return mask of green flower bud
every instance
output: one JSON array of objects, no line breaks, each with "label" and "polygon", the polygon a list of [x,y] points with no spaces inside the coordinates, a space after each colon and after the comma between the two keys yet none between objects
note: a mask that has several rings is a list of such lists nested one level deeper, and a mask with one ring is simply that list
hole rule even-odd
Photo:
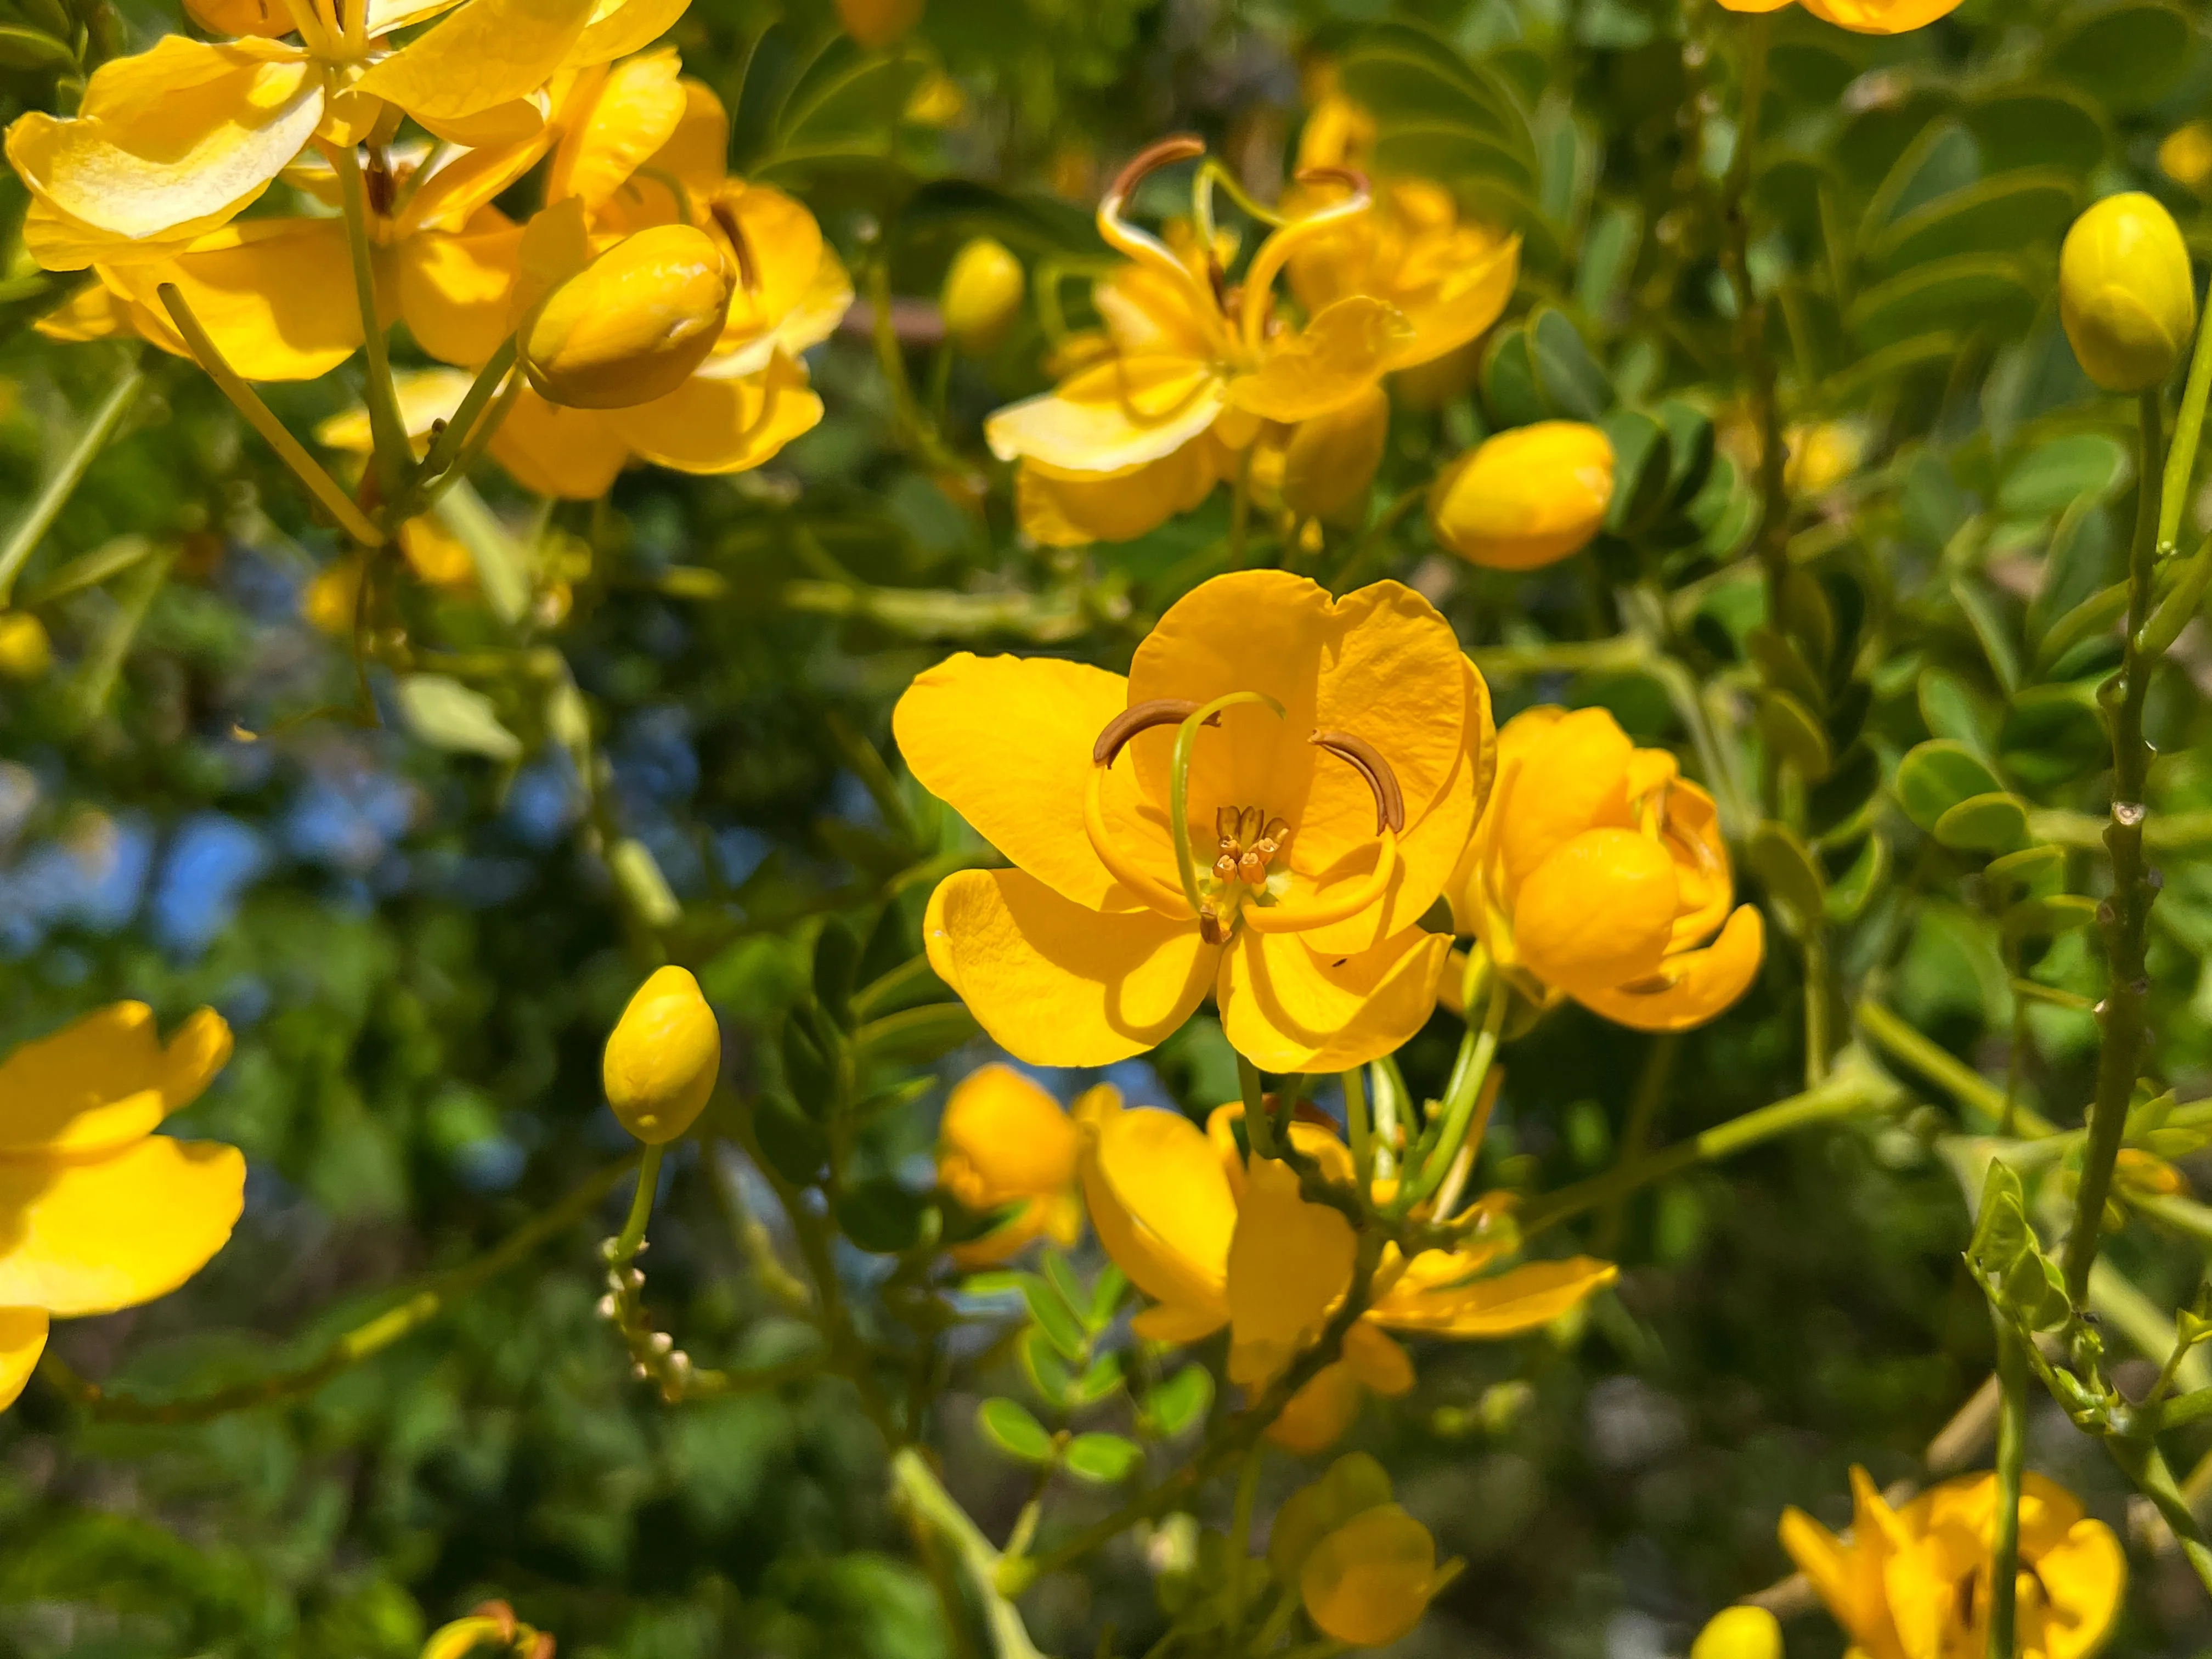
[{"label": "green flower bud", "polygon": [[2146,391],[2163,380],[2182,356],[2196,324],[2196,302],[2190,259],[2179,230],[2165,208],[2148,194],[2131,192],[2104,198],[2082,214],[2069,232],[2061,252],[2060,317],[2077,358],[2093,381],[2109,392],[2130,393]]},{"label": "green flower bud", "polygon": [[667,966],[656,970],[632,997],[605,1048],[602,1079],[609,1103],[628,1132],[647,1145],[659,1145],[681,1136],[697,1117],[714,1086],[720,1064],[720,1028],[692,974],[681,967]]},{"label": "green flower bud", "polygon": [[948,336],[964,351],[979,356],[996,349],[1019,312],[1025,289],[1025,273],[1018,258],[996,240],[984,236],[969,240],[958,251],[948,270],[941,289],[939,303]]},{"label": "green flower bud", "polygon": [[532,386],[549,401],[577,408],[623,408],[651,401],[677,390],[708,356],[722,331],[735,280],[719,248],[705,234],[689,225],[665,225],[635,233],[608,249],[547,295],[526,321],[521,334],[520,359]]}]

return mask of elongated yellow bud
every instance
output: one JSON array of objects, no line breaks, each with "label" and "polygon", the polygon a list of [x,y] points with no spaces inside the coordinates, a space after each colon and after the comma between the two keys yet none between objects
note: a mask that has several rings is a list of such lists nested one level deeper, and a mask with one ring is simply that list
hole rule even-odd
[{"label": "elongated yellow bud", "polygon": [[549,294],[524,324],[520,358],[532,386],[550,402],[580,408],[624,408],[672,393],[704,362],[721,332],[736,280],[718,247],[705,234],[689,225],[665,225],[641,231],[611,247]]},{"label": "elongated yellow bud", "polygon": [[1025,273],[1020,261],[999,241],[981,236],[966,243],[955,256],[940,289],[940,307],[949,337],[970,355],[986,354],[997,347],[1018,313],[1025,289]]},{"label": "elongated yellow bud", "polygon": [[1765,1607],[1739,1604],[1723,1609],[1705,1626],[1692,1645],[1690,1659],[1782,1659],[1783,1633],[1776,1616]]},{"label": "elongated yellow bud", "polygon": [[2061,255],[2060,307],[2062,322],[2079,362],[2094,382],[2108,392],[2132,393],[2148,390],[2166,378],[2185,350],[2196,323],[2196,304],[2189,254],[2179,229],[2166,209],[2146,193],[2129,192],[2100,200],[2078,218],[2065,239]]},{"label": "elongated yellow bud", "polygon": [[1601,528],[1613,492],[1614,455],[1606,434],[1594,426],[1565,421],[1549,421],[1498,433],[1451,464],[1437,478],[1429,502],[1431,524],[1439,542],[1472,562],[1492,568],[1518,571],[1535,568],[1569,556],[1584,546]]},{"label": "elongated yellow bud", "polygon": [[719,1026],[692,974],[681,967],[667,966],[656,970],[632,997],[605,1048],[602,1079],[609,1103],[628,1132],[647,1145],[659,1145],[681,1136],[695,1121],[713,1090],[721,1062]]}]

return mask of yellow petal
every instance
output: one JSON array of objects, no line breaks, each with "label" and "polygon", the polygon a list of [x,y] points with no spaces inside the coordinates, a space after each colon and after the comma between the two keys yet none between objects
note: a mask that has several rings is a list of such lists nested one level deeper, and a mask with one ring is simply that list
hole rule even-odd
[{"label": "yellow petal", "polygon": [[489,148],[444,151],[434,159],[434,170],[415,188],[391,228],[402,243],[419,231],[483,231],[507,224],[506,217],[485,212],[495,198],[530,170],[551,147],[558,134],[556,126],[543,123],[526,140]]},{"label": "yellow petal", "polygon": [[1388,434],[1390,406],[1388,396],[1377,383],[1337,409],[1297,424],[1285,454],[1281,490],[1284,504],[1295,514],[1355,525],[1383,453]]},{"label": "yellow petal", "polygon": [[[978,657],[963,652],[918,676],[894,708],[893,730],[902,757],[921,786],[950,805],[1006,857],[1068,900],[1092,909],[1126,912],[1145,908],[1144,901],[1107,872],[1084,828],[1084,800],[1093,774],[1092,747],[1101,731],[1128,707],[1127,683],[1120,676],[1085,665],[1047,658]],[[1173,853],[1158,817],[1142,817],[1133,767],[1124,758],[1102,778],[1103,816],[1114,841],[1170,888],[1178,881]]]},{"label": "yellow petal", "polygon": [[1334,1640],[1361,1648],[1387,1645],[1410,1632],[1424,1614],[1435,1578],[1435,1544],[1428,1530],[1394,1503],[1366,1510],[1327,1535],[1307,1555],[1300,1569],[1299,1589],[1306,1611],[1316,1626]]},{"label": "yellow petal", "polygon": [[200,1009],[180,1025],[164,1046],[151,1012],[143,1003],[125,1000],[88,1014],[52,1036],[22,1044],[0,1063],[0,1158],[37,1153],[79,1156],[107,1152],[150,1133],[167,1114],[191,1102],[228,1060],[233,1046],[228,1026],[212,1009]]},{"label": "yellow petal", "polygon": [[15,1403],[29,1379],[45,1347],[50,1320],[44,1309],[30,1308],[0,1308],[0,1410]]},{"label": "yellow petal", "polygon": [[1617,1279],[1616,1265],[1583,1256],[1560,1261],[1527,1263],[1494,1276],[1457,1285],[1405,1293],[1404,1282],[1379,1301],[1371,1316],[1390,1328],[1468,1339],[1499,1339],[1541,1328]]},{"label": "yellow petal", "polygon": [[37,111],[19,118],[6,132],[7,157],[33,193],[70,218],[98,231],[133,239],[215,228],[254,200],[306,145],[322,116],[320,74],[297,46],[261,39],[210,44],[168,34],[147,52],[111,61],[96,70],[86,86],[79,118],[60,121]]},{"label": "yellow petal", "polygon": [[1170,455],[1211,427],[1223,407],[1224,383],[1210,363],[1176,356],[1117,357],[1077,374],[1054,392],[1000,409],[985,422],[986,437],[994,453],[1003,461],[1027,458],[1063,474],[1119,475]]},{"label": "yellow petal", "polygon": [[1303,330],[1270,349],[1258,369],[1231,381],[1226,398],[1235,407],[1271,420],[1292,423],[1322,416],[1358,398],[1372,386],[1411,333],[1404,318],[1394,307],[1370,295],[1349,295],[1322,308]]},{"label": "yellow petal", "polygon": [[425,233],[409,237],[396,252],[396,288],[400,316],[422,350],[441,361],[463,368],[477,368],[489,359],[511,331],[510,298],[516,278],[523,228],[496,220],[488,227],[456,234]]},{"label": "yellow petal", "polygon": [[597,0],[586,27],[568,55],[571,65],[589,66],[610,62],[645,48],[665,34],[685,12],[690,0]]},{"label": "yellow petal", "polygon": [[1267,1439],[1302,1456],[1316,1455],[1336,1443],[1355,1419],[1362,1396],[1362,1386],[1349,1364],[1342,1359],[1323,1368],[1295,1394],[1266,1432]]},{"label": "yellow petal", "polygon": [[133,306],[103,283],[96,280],[76,291],[69,300],[36,321],[35,331],[46,337],[70,343],[129,337],[137,332]]},{"label": "yellow petal", "polygon": [[489,453],[524,489],[564,500],[592,500],[603,495],[629,458],[629,449],[603,412],[571,409],[550,404],[525,386],[489,443]]},{"label": "yellow petal", "polygon": [[1024,461],[1016,477],[1016,509],[1021,530],[1032,540],[1045,546],[1078,546],[1094,541],[1118,542],[1133,539],[1202,503],[1219,479],[1218,447],[1202,434],[1168,456],[1109,478],[1062,474],[1033,462]]},{"label": "yellow petal", "polygon": [[[418,450],[428,441],[435,422],[451,418],[472,382],[472,376],[456,369],[434,369],[401,373],[394,376],[394,388],[403,422]],[[315,430],[315,441],[325,447],[365,456],[374,452],[374,441],[367,410],[358,406],[320,422]]]},{"label": "yellow petal", "polygon": [[1297,1174],[1279,1160],[1255,1157],[1247,1164],[1243,1191],[1227,1261],[1227,1292],[1231,1317],[1231,1380],[1248,1387],[1261,1387],[1288,1366],[1300,1347],[1317,1333],[1328,1310],[1348,1288],[1356,1243],[1350,1224],[1340,1211],[1302,1199]]},{"label": "yellow petal", "polygon": [[246,221],[210,233],[168,262],[102,267],[102,277],[158,321],[149,337],[169,350],[187,356],[157,295],[160,284],[172,282],[234,369],[250,381],[315,380],[350,358],[363,343],[344,224],[331,219],[274,218]]},{"label": "yellow petal", "polygon": [[1393,356],[1394,370],[1428,363],[1474,340],[1502,315],[1517,280],[1521,240],[1518,234],[1502,238],[1479,227],[1460,227],[1434,240],[1433,246],[1416,246],[1407,256],[1408,266],[1417,267],[1433,260],[1438,278],[1433,287],[1399,289],[1388,295],[1407,317],[1412,335]]},{"label": "yellow petal", "polygon": [[1364,952],[1341,957],[1319,957],[1296,934],[1256,935],[1244,929],[1225,953],[1218,996],[1224,1032],[1237,1050],[1263,1070],[1279,1073],[1346,1070],[1394,1051],[1418,1032],[1434,1008],[1435,988],[1450,947],[1450,939],[1413,927]]},{"label": "yellow petal", "polygon": [[1759,13],[1773,11],[1791,3],[1793,0],[1718,0],[1723,9],[1741,13]]},{"label": "yellow petal", "polygon": [[1417,1381],[1412,1361],[1403,1346],[1387,1335],[1372,1318],[1364,1318],[1354,1323],[1346,1334],[1343,1347],[1344,1362],[1366,1388],[1386,1397],[1398,1397],[1410,1392]]},{"label": "yellow petal", "polygon": [[593,0],[471,0],[425,33],[370,68],[357,84],[363,93],[392,102],[424,122],[461,119],[538,91],[552,76],[580,38],[593,9]]},{"label": "yellow petal", "polygon": [[1070,902],[1021,871],[970,871],[950,876],[934,890],[925,921],[924,940],[933,968],[961,994],[988,1034],[1015,1056],[1035,1065],[1107,1065],[1154,1047],[1179,1028],[1203,999],[1219,951],[1201,942],[1195,925],[1145,912],[1107,915]]},{"label": "yellow petal", "polygon": [[746,471],[766,464],[789,441],[811,429],[822,419],[823,404],[809,387],[804,366],[780,354],[761,372],[741,379],[724,379],[709,371],[698,373],[668,396],[629,408],[605,411],[610,426],[637,455],[661,465],[695,474],[714,475]]},{"label": "yellow petal", "polygon": [[1627,774],[1634,747],[1608,710],[1595,707],[1571,712],[1540,707],[1519,714],[1498,732],[1499,787],[1483,827],[1494,839],[1504,887],[1499,896],[1510,905],[1522,881],[1568,839],[1594,827],[1636,828],[1628,807]]},{"label": "yellow petal", "polygon": [[33,1158],[0,1160],[0,1307],[38,1307],[64,1316],[108,1312],[166,1295],[198,1270],[225,1243],[241,1208],[246,1162],[234,1147],[150,1135],[94,1162],[57,1164]]},{"label": "yellow petal", "polygon": [[[1855,32],[1878,34],[1893,34],[1913,31],[1950,14],[1962,0],[1805,0],[1806,9],[1814,16]],[[1765,9],[1755,4],[1729,9]]]},{"label": "yellow petal", "polygon": [[685,115],[689,98],[679,82],[680,64],[672,46],[642,54],[594,76],[582,108],[570,112],[545,185],[548,201],[574,196],[589,210],[600,209],[644,162],[671,139]]},{"label": "yellow petal", "polygon": [[418,119],[439,140],[471,150],[507,151],[528,144],[545,134],[553,112],[550,94],[542,88],[525,95],[507,100],[468,115],[456,117],[434,114]]},{"label": "yellow petal", "polygon": [[1522,882],[1513,910],[1514,939],[1520,957],[1545,983],[1577,994],[1602,991],[1656,975],[1663,962],[1677,908],[1679,890],[1673,862],[1658,843],[1630,830],[1602,828],[1585,831],[1564,843]]},{"label": "yellow petal", "polygon": [[259,35],[277,38],[294,32],[296,26],[289,9],[278,0],[186,0],[185,9],[193,21],[211,34],[228,36]]},{"label": "yellow petal", "polygon": [[1036,1083],[1005,1064],[981,1067],[955,1087],[947,1100],[939,1130],[939,1182],[971,1210],[987,1211],[1028,1195],[1055,1195],[1073,1183],[1081,1139],[1074,1123],[1056,1101]]},{"label": "yellow petal", "polygon": [[1739,1000],[1756,976],[1763,957],[1764,926],[1759,911],[1747,904],[1736,909],[1711,945],[1668,957],[1658,975],[1651,981],[1575,991],[1576,999],[1595,1012],[1634,1029],[1650,1031],[1686,1030],[1709,1021]]},{"label": "yellow petal", "polygon": [[[817,222],[805,205],[781,190],[726,179],[692,205],[695,218],[729,242],[731,258],[744,277],[732,297],[720,349],[726,352],[770,337],[789,313],[805,301],[821,277],[825,249]],[[734,372],[747,373],[753,365],[741,362]]]},{"label": "yellow petal", "polygon": [[2075,1521],[2060,1542],[2039,1553],[2030,1563],[2043,1589],[2044,1604],[2039,1608],[2043,1650],[2048,1659],[2081,1659],[2095,1650],[2110,1631],[2124,1595],[2127,1576],[2126,1556],[2110,1528],[2092,1518]]},{"label": "yellow petal", "polygon": [[1079,1164],[1086,1205],[1103,1247],[1137,1287],[1163,1305],[1146,1313],[1147,1334],[1160,1340],[1195,1340],[1228,1321],[1225,1279],[1238,1211],[1220,1164],[1204,1133],[1178,1114],[1153,1107],[1103,1112],[1091,1121]]}]

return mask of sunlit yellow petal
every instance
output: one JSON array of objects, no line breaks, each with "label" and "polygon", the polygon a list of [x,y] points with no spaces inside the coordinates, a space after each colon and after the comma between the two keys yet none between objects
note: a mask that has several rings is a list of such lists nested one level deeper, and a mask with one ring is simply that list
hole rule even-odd
[{"label": "sunlit yellow petal", "polygon": [[1204,998],[1219,951],[1201,942],[1195,927],[1146,911],[1107,915],[1070,902],[1021,871],[961,872],[939,884],[931,898],[923,934],[932,965],[960,994],[992,1038],[1023,1060],[1042,1065],[1105,1065],[1152,1048],[1178,1028]]},{"label": "sunlit yellow petal", "polygon": [[[394,388],[403,422],[418,450],[427,442],[435,422],[451,418],[472,382],[472,376],[457,369],[434,369],[400,374],[394,376]],[[374,452],[374,439],[367,410],[358,406],[323,421],[315,429],[315,441],[326,447],[365,456]]]},{"label": "sunlit yellow petal", "polygon": [[511,100],[526,98],[546,82],[577,42],[592,12],[594,0],[471,0],[420,37],[371,67],[358,83],[363,93],[389,100],[425,122],[462,119]]},{"label": "sunlit yellow petal", "polygon": [[524,96],[510,99],[469,115],[455,117],[434,114],[419,119],[434,137],[472,151],[508,151],[530,143],[544,136],[553,115],[550,97],[543,88]]},{"label": "sunlit yellow petal", "polygon": [[[1804,0],[1806,9],[1814,15],[1854,32],[1878,34],[1893,34],[1913,31],[1950,14],[1962,0]],[[1756,9],[1764,8],[1754,3],[1730,9]]]},{"label": "sunlit yellow petal", "polygon": [[1209,362],[1164,356],[1115,358],[1073,376],[1053,392],[1003,407],[986,421],[985,434],[994,453],[1004,461],[1026,458],[1066,474],[1121,474],[1169,456],[1211,427],[1223,407],[1224,384]]},{"label": "sunlit yellow petal", "polygon": [[45,1346],[49,1328],[49,1316],[44,1310],[34,1308],[0,1308],[0,1410],[15,1403],[33,1372]]},{"label": "sunlit yellow petal", "polygon": [[1414,927],[1366,951],[1337,957],[1317,956],[1297,934],[1258,935],[1243,930],[1224,955],[1218,997],[1224,1031],[1233,1047],[1263,1070],[1275,1072],[1343,1071],[1393,1052],[1419,1031],[1433,1009],[1436,987],[1451,945],[1449,938]]},{"label": "sunlit yellow petal", "polygon": [[75,292],[64,303],[39,319],[34,325],[39,334],[58,341],[77,343],[129,337],[137,332],[131,302],[96,279]]},{"label": "sunlit yellow petal", "polygon": [[[102,278],[166,325],[157,289],[163,283],[173,283],[236,373],[252,381],[316,379],[349,359],[361,346],[363,336],[353,295],[351,258],[343,222],[327,219],[252,219],[210,233],[169,262],[102,267]],[[151,336],[167,349],[184,354],[183,341],[168,325]]]},{"label": "sunlit yellow petal", "polygon": [[1577,993],[1599,991],[1651,977],[1660,970],[1671,935],[1679,890],[1673,862],[1657,842],[1626,829],[1602,828],[1585,831],[1565,842],[1523,880],[1514,908],[1514,935],[1522,960],[1545,982]]},{"label": "sunlit yellow petal", "polygon": [[1510,803],[1501,798],[1493,813],[1497,848],[1503,863],[1506,899],[1510,902],[1521,882],[1568,839],[1594,827],[1633,828],[1627,805],[1626,778],[1633,745],[1608,711],[1595,708],[1565,713],[1555,708],[1528,709],[1498,731],[1500,793],[1510,793]]},{"label": "sunlit yellow petal", "polygon": [[589,210],[597,210],[621,188],[640,166],[673,137],[686,112],[689,98],[678,81],[680,64],[673,47],[662,47],[592,75],[593,83],[581,109],[570,112],[546,182],[547,200],[574,195]]},{"label": "sunlit yellow petal", "polygon": [[1764,925],[1759,911],[1749,905],[1738,907],[1711,945],[1668,957],[1653,980],[1574,991],[1575,998],[1596,1013],[1638,1030],[1657,1031],[1686,1030],[1711,1020],[1741,997],[1757,975],[1763,957]]},{"label": "sunlit yellow petal", "polygon": [[24,1043],[0,1062],[0,1158],[36,1152],[81,1157],[112,1149],[148,1133],[168,1114],[193,1101],[229,1057],[233,1042],[228,1024],[212,1010],[201,1009],[181,1024],[164,1046],[150,1009],[142,1003],[125,1000],[89,1013],[50,1036]]},{"label": "sunlit yellow petal", "polygon": [[442,362],[465,368],[476,368],[489,360],[511,331],[510,298],[516,278],[523,228],[495,219],[489,225],[459,234],[423,233],[407,238],[395,252],[395,284],[401,318],[422,349]]},{"label": "sunlit yellow petal", "polygon": [[1374,1319],[1390,1328],[1462,1338],[1501,1338],[1541,1328],[1615,1280],[1619,1269],[1612,1263],[1580,1256],[1562,1261],[1530,1262],[1462,1285],[1386,1295],[1372,1311]]},{"label": "sunlit yellow petal", "polygon": [[1016,508],[1020,527],[1032,540],[1047,546],[1077,546],[1094,541],[1117,542],[1132,539],[1201,504],[1219,480],[1218,447],[1202,434],[1167,456],[1125,473],[1104,478],[1063,474],[1033,462],[1024,462],[1016,477]]},{"label": "sunlit yellow petal", "polygon": [[1357,1321],[1346,1334],[1343,1347],[1344,1361],[1365,1388],[1386,1397],[1398,1397],[1410,1392],[1417,1381],[1412,1360],[1404,1347],[1388,1335],[1372,1317]]},{"label": "sunlit yellow petal", "polygon": [[2042,1589],[2041,1623],[2044,1650],[2049,1659],[2081,1659],[2095,1650],[2110,1631],[2124,1595],[2127,1576],[2126,1556],[2111,1529],[2094,1518],[2075,1521],[2058,1543],[2039,1552],[2031,1563]]},{"label": "sunlit yellow petal", "polygon": [[537,493],[571,500],[593,500],[604,494],[629,458],[629,449],[602,411],[570,409],[551,404],[526,386],[489,442],[490,453],[522,487]]},{"label": "sunlit yellow petal", "polygon": [[1269,351],[1258,369],[1231,380],[1226,396],[1232,405],[1269,420],[1293,422],[1322,416],[1357,398],[1372,386],[1411,332],[1403,316],[1386,302],[1367,295],[1349,295],[1324,307],[1304,329]]},{"label": "sunlit yellow petal", "polygon": [[989,1065],[976,1070],[954,1088],[947,1100],[939,1130],[939,1182],[969,1209],[988,1210],[1024,1196],[1054,1194],[1073,1183],[1081,1139],[1075,1125],[1058,1103],[1035,1082],[1006,1065]]},{"label": "sunlit yellow petal", "polygon": [[1227,1292],[1231,1316],[1231,1380],[1248,1387],[1262,1386],[1286,1367],[1302,1346],[1316,1334],[1328,1309],[1348,1287],[1357,1242],[1342,1212],[1301,1198],[1298,1175],[1283,1162],[1255,1158],[1247,1164],[1244,1186],[1227,1262]]},{"label": "sunlit yellow petal", "polygon": [[0,1307],[39,1307],[65,1316],[101,1313],[143,1303],[173,1290],[200,1268],[226,1242],[241,1208],[246,1162],[234,1147],[150,1135],[90,1163],[55,1164],[36,1159],[0,1160]]},{"label": "sunlit yellow petal", "polygon": [[1138,1288],[1163,1305],[1146,1314],[1146,1333],[1160,1340],[1194,1340],[1228,1322],[1227,1267],[1238,1212],[1225,1175],[1205,1133],[1178,1114],[1152,1107],[1103,1112],[1090,1124],[1079,1165],[1085,1200],[1102,1244]]},{"label": "sunlit yellow petal", "polygon": [[724,379],[709,373],[696,374],[674,392],[645,404],[605,412],[610,426],[636,454],[661,465],[697,474],[720,474],[749,470],[767,463],[787,443],[818,424],[823,410],[820,398],[809,388],[804,366],[780,354],[760,373],[739,379]]}]

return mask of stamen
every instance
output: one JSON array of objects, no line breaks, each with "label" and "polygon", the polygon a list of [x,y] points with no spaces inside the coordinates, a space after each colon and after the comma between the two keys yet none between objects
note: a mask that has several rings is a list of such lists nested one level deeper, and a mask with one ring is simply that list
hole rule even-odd
[{"label": "stamen", "polygon": [[1261,343],[1265,321],[1271,305],[1273,282],[1298,246],[1367,211],[1371,204],[1371,193],[1365,178],[1346,168],[1306,169],[1297,176],[1299,181],[1335,179],[1351,183],[1353,192],[1344,199],[1288,224],[1268,237],[1255,253],[1244,277],[1239,320],[1245,349],[1256,354]]},{"label": "stamen", "polygon": [[1158,238],[1127,222],[1121,216],[1125,204],[1146,176],[1159,167],[1204,154],[1204,141],[1192,135],[1177,135],[1158,142],[1133,158],[1115,177],[1097,209],[1096,222],[1103,240],[1135,262],[1150,266],[1176,283],[1191,301],[1194,318],[1211,334],[1226,344],[1225,319],[1211,291],[1179,258]]},{"label": "stamen", "polygon": [[710,210],[710,215],[731,245],[738,268],[741,287],[749,295],[757,293],[761,285],[758,271],[747,240],[733,210],[726,201],[716,200]]},{"label": "stamen", "polygon": [[1346,732],[1316,730],[1309,742],[1345,761],[1360,773],[1374,794],[1377,813],[1376,835],[1387,829],[1402,832],[1406,821],[1402,793],[1395,773],[1380,752],[1364,739]]},{"label": "stamen", "polygon": [[[1094,744],[1093,760],[1096,766],[1109,769],[1120,751],[1135,735],[1158,726],[1178,725],[1199,711],[1200,704],[1189,699],[1154,699],[1132,706],[1107,724]],[[1220,715],[1217,710],[1202,723],[1218,726]],[[1219,833],[1234,833],[1232,829]]]}]

